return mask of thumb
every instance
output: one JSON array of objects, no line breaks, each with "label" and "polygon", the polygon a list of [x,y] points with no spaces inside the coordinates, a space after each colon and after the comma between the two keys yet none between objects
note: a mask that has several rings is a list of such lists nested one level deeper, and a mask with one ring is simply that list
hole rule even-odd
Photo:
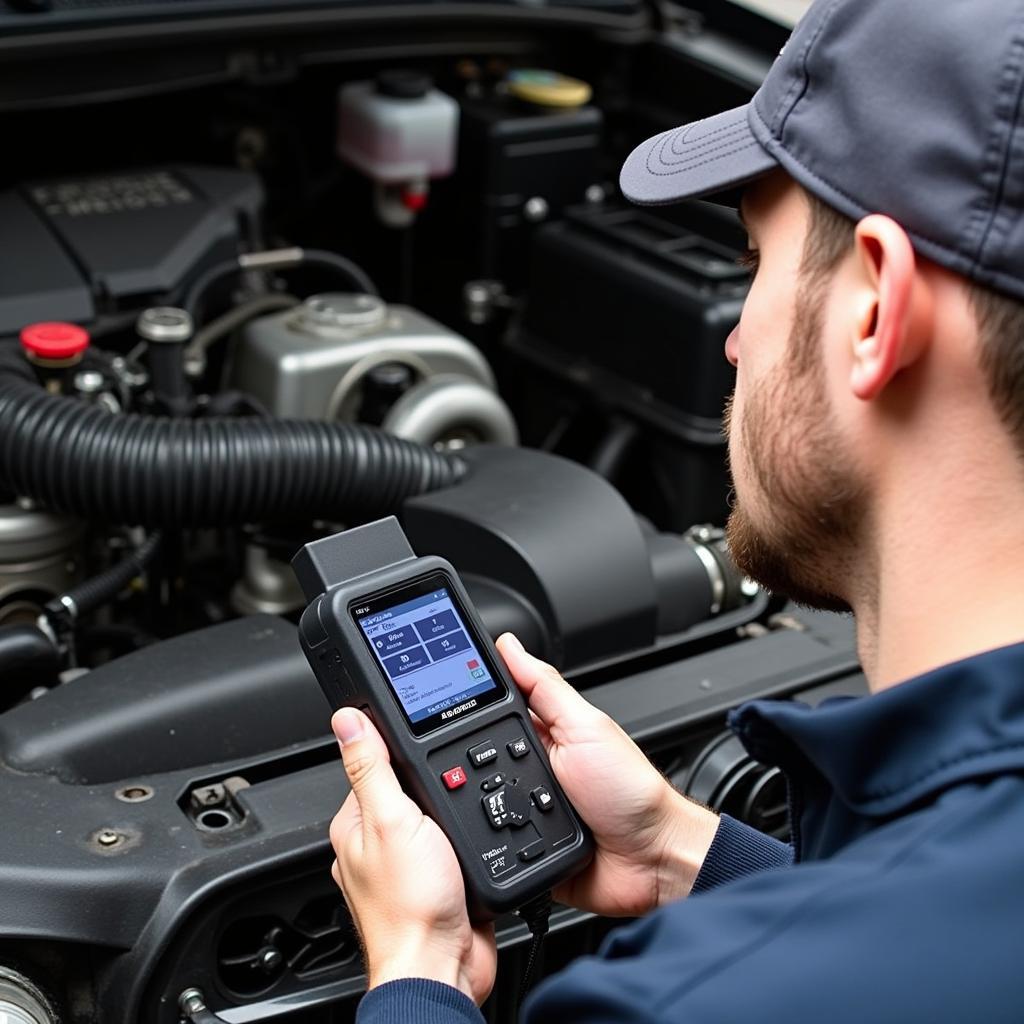
[{"label": "thumb", "polygon": [[379,823],[403,801],[403,792],[391,765],[388,750],[378,731],[365,714],[354,708],[342,708],[332,717],[332,728],[339,742],[344,767],[363,818]]},{"label": "thumb", "polygon": [[505,633],[497,640],[496,645],[510,672],[526,699],[531,709],[547,728],[557,727],[558,722],[571,719],[577,722],[596,711],[593,706],[580,695],[560,674],[554,667],[526,652],[517,638],[512,633]]}]

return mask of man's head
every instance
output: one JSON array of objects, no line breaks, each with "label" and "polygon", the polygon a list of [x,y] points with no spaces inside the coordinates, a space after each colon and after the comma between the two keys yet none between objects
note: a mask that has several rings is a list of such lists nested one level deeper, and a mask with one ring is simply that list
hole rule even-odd
[{"label": "man's head", "polygon": [[866,495],[849,446],[845,444],[828,392],[822,339],[828,290],[837,265],[846,256],[848,245],[830,237],[825,219],[831,211],[777,172],[770,181],[749,190],[746,217],[751,238],[747,258],[753,284],[741,321],[727,342],[727,356],[738,369],[741,350],[745,351],[743,369],[725,415],[735,494],[727,531],[732,555],[743,572],[772,589],[809,605],[839,610],[848,607],[842,594],[845,562],[859,551],[866,526]]},{"label": "man's head", "polygon": [[[1021,116],[1024,68],[1018,43],[1024,23],[999,0],[950,0],[937,8],[928,0],[817,0],[750,106],[665,134],[638,147],[622,171],[623,191],[639,202],[660,203],[747,183],[742,211],[759,264],[740,324],[729,340],[726,353],[739,369],[730,416],[730,453],[737,494],[729,534],[737,562],[775,590],[824,607],[863,606],[877,580],[876,565],[896,523],[944,513],[932,477],[964,463],[974,443],[977,457],[997,459],[1024,483],[1024,237],[1024,122]],[[914,493],[935,508],[913,508]],[[959,463],[943,458],[955,448]]]},{"label": "man's head", "polygon": [[[726,355],[738,367],[737,388],[726,417],[736,494],[729,525],[730,545],[739,566],[773,590],[818,607],[841,609],[849,605],[875,545],[873,508],[902,481],[913,480],[904,463],[916,461],[927,473],[929,445],[948,445],[945,430],[961,428],[961,439],[974,437],[979,459],[1015,454],[1024,479],[1024,303],[947,271],[916,254],[901,226],[879,214],[854,223],[777,171],[747,188],[742,211],[750,236],[751,291],[739,324],[727,342]],[[925,438],[912,425],[937,419],[936,430]]]}]

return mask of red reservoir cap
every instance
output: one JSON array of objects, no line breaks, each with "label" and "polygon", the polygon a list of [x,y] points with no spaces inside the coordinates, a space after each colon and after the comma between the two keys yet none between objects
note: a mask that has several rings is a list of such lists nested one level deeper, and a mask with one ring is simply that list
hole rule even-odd
[{"label": "red reservoir cap", "polygon": [[76,359],[87,349],[90,339],[89,333],[83,328],[75,324],[63,322],[41,322],[24,327],[20,334],[20,341],[28,357],[34,361],[56,361],[63,362]]}]

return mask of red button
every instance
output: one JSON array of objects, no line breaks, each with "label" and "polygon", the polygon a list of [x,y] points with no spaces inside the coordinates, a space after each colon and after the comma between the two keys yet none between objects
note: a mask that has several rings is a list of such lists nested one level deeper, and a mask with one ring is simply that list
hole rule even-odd
[{"label": "red button", "polygon": [[459,788],[467,782],[467,777],[463,767],[455,767],[441,774],[448,789],[453,790]]},{"label": "red button", "polygon": [[21,344],[30,357],[45,360],[68,360],[82,354],[89,345],[90,338],[86,330],[74,324],[62,322],[42,322],[26,326],[20,333]]}]

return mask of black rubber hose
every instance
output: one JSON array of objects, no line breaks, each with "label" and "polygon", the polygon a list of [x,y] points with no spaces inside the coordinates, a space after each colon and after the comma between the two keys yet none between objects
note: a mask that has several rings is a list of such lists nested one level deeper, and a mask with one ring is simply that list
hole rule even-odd
[{"label": "black rubber hose", "polygon": [[465,466],[459,459],[368,427],[330,422],[246,418],[170,419],[134,414],[115,414],[43,391],[18,348],[0,346],[0,488],[36,500],[50,508],[104,523],[177,527],[207,527],[318,519],[347,520],[393,513],[405,498],[449,486],[463,476]]},{"label": "black rubber hose", "polygon": [[352,261],[338,254],[323,250],[295,248],[269,251],[227,260],[214,265],[202,273],[189,287],[181,304],[199,323],[199,308],[207,292],[216,284],[226,278],[248,271],[281,271],[304,267],[319,267],[327,269],[344,280],[348,286],[357,292],[378,296],[379,292],[375,284],[364,270]]},{"label": "black rubber hose", "polygon": [[77,619],[107,604],[115,598],[138,576],[145,571],[159,550],[162,540],[160,532],[154,532],[135,550],[117,563],[98,575],[74,586],[63,594],[47,603],[45,609],[52,617]]},{"label": "black rubber hose", "polygon": [[618,476],[633,446],[639,438],[639,430],[635,423],[624,419],[617,419],[610,427],[589,460],[589,467],[601,476],[610,481],[614,481]]},{"label": "black rubber hose", "polygon": [[0,694],[0,703],[4,707],[9,706],[36,686],[52,686],[56,684],[60,667],[59,653],[53,642],[36,626],[25,624],[0,626],[0,677],[3,681],[3,690]]}]

